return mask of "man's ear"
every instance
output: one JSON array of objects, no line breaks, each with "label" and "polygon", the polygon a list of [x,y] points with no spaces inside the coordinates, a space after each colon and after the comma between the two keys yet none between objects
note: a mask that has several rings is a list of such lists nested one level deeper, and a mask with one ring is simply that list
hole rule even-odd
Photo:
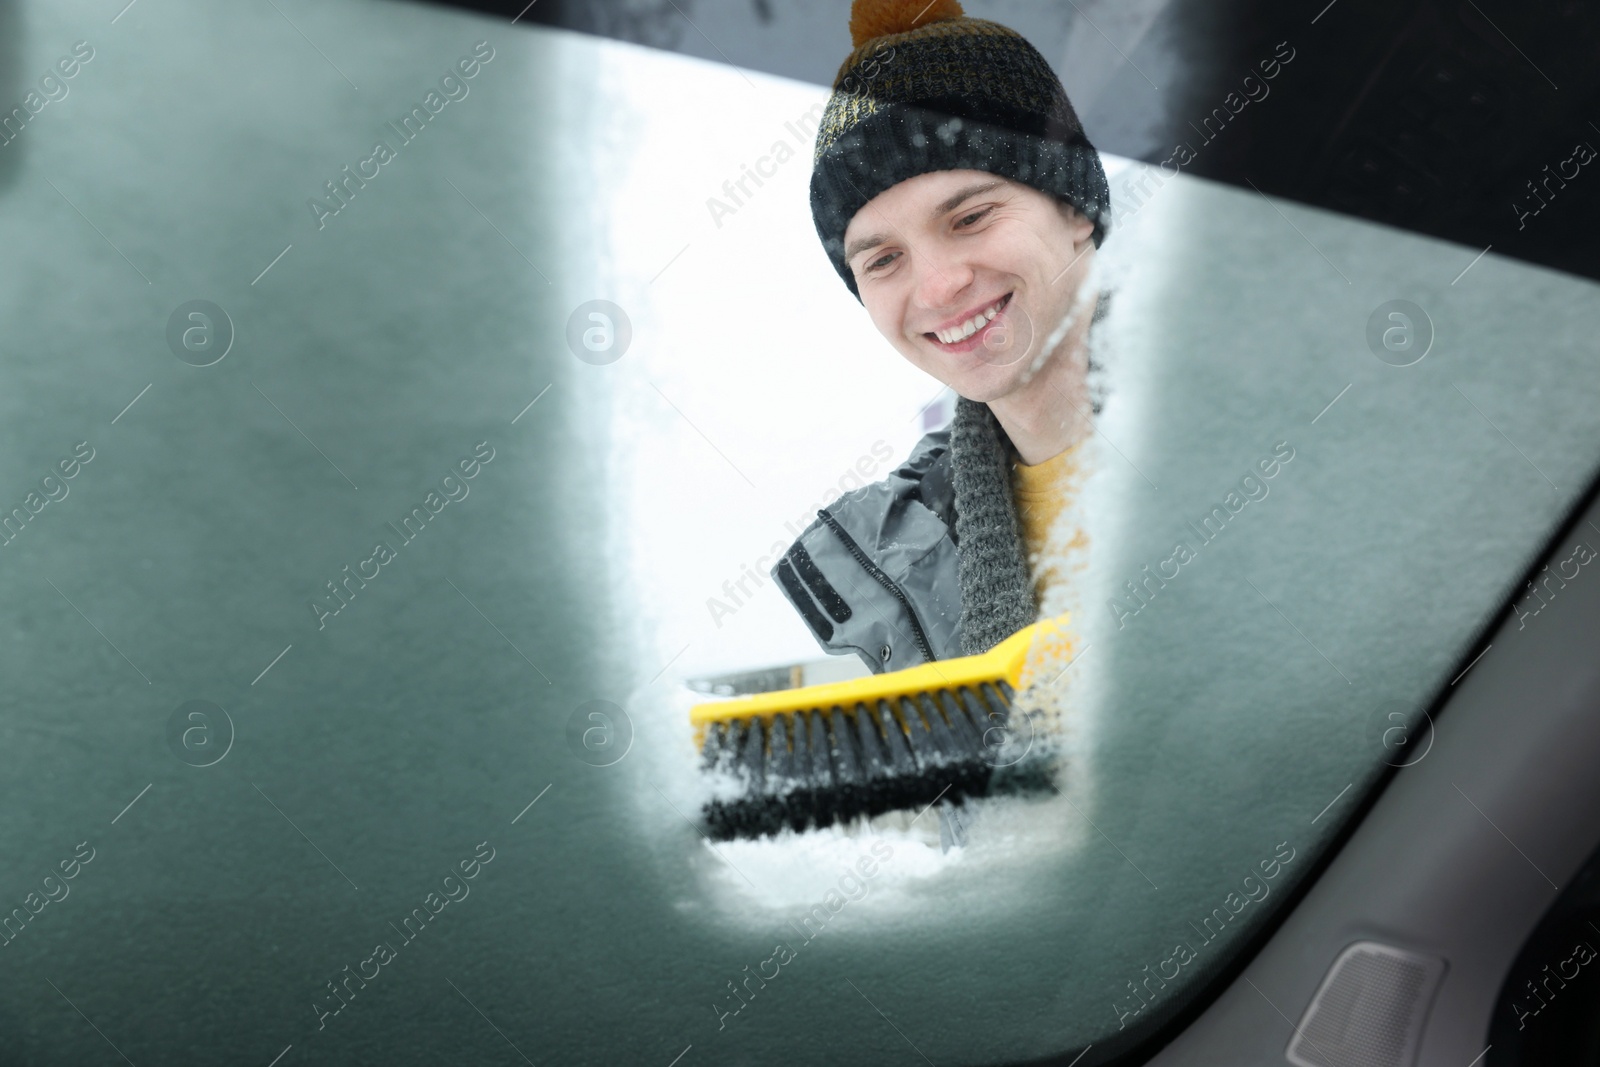
[{"label": "man's ear", "polygon": [[1072,235],[1074,245],[1080,245],[1085,241],[1091,239],[1094,227],[1093,222],[1068,201],[1062,198],[1058,198],[1058,204],[1063,217],[1067,222]]}]

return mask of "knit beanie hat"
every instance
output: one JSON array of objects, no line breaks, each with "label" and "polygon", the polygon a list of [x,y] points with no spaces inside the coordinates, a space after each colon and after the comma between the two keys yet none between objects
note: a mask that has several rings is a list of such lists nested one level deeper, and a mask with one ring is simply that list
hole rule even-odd
[{"label": "knit beanie hat", "polygon": [[855,214],[875,196],[906,179],[938,170],[969,169],[986,171],[1065,199],[1094,224],[1092,239],[1098,249],[1110,224],[1110,191],[1098,154],[1086,136],[1059,79],[1039,52],[1015,31],[990,21],[967,17],[956,0],[853,0],[850,28],[855,48],[840,68],[818,129],[810,191],[814,223],[830,260],[853,294],[862,299],[844,255],[844,232]]}]

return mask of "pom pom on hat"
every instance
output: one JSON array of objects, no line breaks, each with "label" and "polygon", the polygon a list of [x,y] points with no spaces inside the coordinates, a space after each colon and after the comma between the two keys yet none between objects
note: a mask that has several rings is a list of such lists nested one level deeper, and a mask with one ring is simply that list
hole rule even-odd
[{"label": "pom pom on hat", "polygon": [[936,22],[962,18],[965,12],[956,0],[854,0],[849,25],[853,43],[858,48],[866,42],[880,36],[902,33]]}]

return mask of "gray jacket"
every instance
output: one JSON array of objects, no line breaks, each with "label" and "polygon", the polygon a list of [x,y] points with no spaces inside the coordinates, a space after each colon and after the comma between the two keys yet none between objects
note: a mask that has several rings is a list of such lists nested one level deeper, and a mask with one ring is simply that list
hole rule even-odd
[{"label": "gray jacket", "polygon": [[961,398],[950,427],[925,434],[902,465],[881,480],[847,493],[818,514],[769,572],[825,650],[831,654],[855,653],[875,674],[982,651],[1038,617],[1008,479],[1014,450],[986,405]]}]

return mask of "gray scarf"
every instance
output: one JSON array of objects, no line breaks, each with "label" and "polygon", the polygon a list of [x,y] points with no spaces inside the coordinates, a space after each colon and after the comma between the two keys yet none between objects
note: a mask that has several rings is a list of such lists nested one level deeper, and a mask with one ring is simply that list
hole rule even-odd
[{"label": "gray scarf", "polygon": [[951,426],[950,447],[961,602],[962,648],[965,655],[980,654],[1038,619],[1038,610],[1019,527],[1011,485],[1011,468],[1016,459],[1014,448],[987,404],[959,398]]}]

